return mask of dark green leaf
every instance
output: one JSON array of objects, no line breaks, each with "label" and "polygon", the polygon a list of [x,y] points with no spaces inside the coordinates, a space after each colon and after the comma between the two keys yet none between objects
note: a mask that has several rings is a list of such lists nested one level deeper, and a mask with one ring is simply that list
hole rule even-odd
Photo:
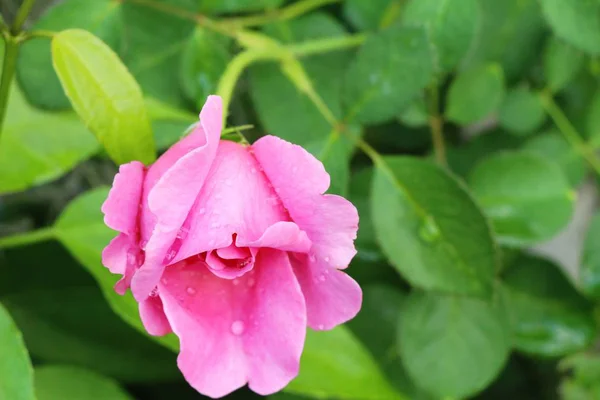
[{"label": "dark green leaf", "polygon": [[180,375],[175,365],[175,355],[167,349],[162,348],[148,338],[142,336],[118,318],[109,307],[99,291],[94,287],[84,287],[74,288],[56,287],[44,289],[23,291],[2,297],[2,301],[11,312],[21,328],[27,345],[33,357],[48,362],[75,365],[91,369],[123,381],[138,382],[174,379]]},{"label": "dark green leaf", "polygon": [[376,30],[387,27],[400,17],[403,5],[407,0],[346,0],[344,3],[344,14],[353,26],[361,30]]},{"label": "dark green leaf", "polygon": [[572,81],[572,80],[583,67],[584,56],[582,52],[576,49],[570,45],[553,36],[548,41],[545,48],[544,57],[544,70],[545,78],[548,88],[553,92],[559,91]]},{"label": "dark green leaf", "polygon": [[155,148],[150,124],[140,88],[114,52],[100,40],[88,32],[81,30],[66,30],[54,36],[52,43],[52,53],[54,66],[65,91],[75,110],[103,145],[113,160],[119,164],[135,160],[150,164],[155,158]]},{"label": "dark green leaf", "polygon": [[431,293],[413,292],[406,300],[400,311],[400,321],[398,337],[401,359],[408,373],[417,384],[439,398],[460,398],[469,397],[485,388],[497,375],[506,361],[510,351],[510,326],[504,304],[497,300],[493,305],[477,299],[465,297],[444,296]]},{"label": "dark green leaf", "polygon": [[217,84],[231,57],[229,51],[230,41],[226,38],[213,32],[201,28],[197,28],[189,39],[186,45],[182,56],[180,77],[183,90],[188,99],[200,109],[209,95],[216,93]]},{"label": "dark green leaf", "polygon": [[445,70],[451,70],[465,57],[476,35],[480,21],[480,12],[477,0],[409,0],[402,12],[402,21],[408,24],[423,24],[429,27],[433,41],[438,52],[440,66]]},{"label": "dark green leaf", "polygon": [[[103,216],[100,210],[101,206],[108,194],[108,188],[99,188],[86,193],[77,198],[67,206],[55,224],[56,233],[57,237],[80,263],[90,272],[97,282],[112,309],[126,322],[144,334],[145,330],[139,318],[137,303],[129,292],[123,296],[118,295],[113,288],[119,277],[111,274],[109,270],[102,265],[101,258],[101,253],[103,249],[116,234],[103,223]],[[173,334],[162,337],[151,337],[172,350],[178,351],[179,347],[177,339]]]},{"label": "dark green leaf", "polygon": [[591,298],[596,300],[600,299],[600,246],[597,245],[600,243],[600,214],[596,214],[591,220],[587,233],[584,244],[580,274],[580,284],[583,292]]},{"label": "dark green leaf", "polygon": [[523,145],[523,150],[536,153],[559,165],[572,187],[577,187],[584,181],[586,173],[586,162],[581,156],[564,138],[559,132],[554,131],[550,131],[532,138]]},{"label": "dark green leaf", "polygon": [[400,400],[405,398],[394,390],[386,380],[368,351],[353,336],[343,325],[332,330],[319,332],[308,330],[302,357],[299,375],[285,388],[287,392],[306,395],[319,398],[337,398],[363,400],[377,400],[381,399]]},{"label": "dark green leaf", "polygon": [[[194,21],[166,12],[160,8],[149,7],[145,2],[122,1],[123,34],[122,55],[125,63],[142,88],[145,95],[151,96],[175,106],[183,106],[185,103],[178,72],[181,67],[182,54],[188,40],[194,29]],[[153,3],[157,3],[164,8],[182,10],[189,13],[196,12],[199,4],[197,0],[152,0]]]},{"label": "dark green leaf", "polygon": [[375,236],[375,232],[371,216],[369,198],[372,181],[373,169],[368,167],[352,175],[350,182],[349,198],[358,210],[360,218],[360,228],[355,242],[358,252],[358,257],[368,260],[378,260],[382,258]]},{"label": "dark green leaf", "polygon": [[[51,7],[30,29],[35,30],[42,30],[59,31],[72,28],[86,29],[93,33],[114,49],[118,50],[121,32],[121,7],[120,2],[112,0],[65,0]],[[34,106],[50,109],[65,109],[70,108],[70,103],[64,92],[52,66],[50,43],[47,39],[28,40],[20,47],[17,68],[17,77],[26,97]]]},{"label": "dark green leaf", "polygon": [[446,107],[446,115],[449,120],[461,124],[466,124],[476,122],[485,118],[498,110],[504,97],[505,90],[503,73],[501,67],[496,64],[488,64],[465,71],[458,75],[449,88]]},{"label": "dark green leaf", "polygon": [[372,284],[363,288],[363,304],[360,312],[354,319],[348,322],[348,326],[358,339],[363,342],[385,373],[389,380],[400,392],[404,393],[412,399],[425,399],[425,394],[413,384],[407,376],[398,354],[396,334],[401,308],[405,300],[406,295],[393,286],[378,284]]},{"label": "dark green leaf", "polygon": [[556,35],[574,46],[590,54],[600,54],[600,41],[597,40],[600,35],[600,2],[593,0],[540,0],[541,5],[545,18]]},{"label": "dark green leaf", "polygon": [[590,144],[593,146],[600,146],[600,90],[597,90],[591,99],[587,108],[585,119],[585,129],[586,137],[589,138]]},{"label": "dark green leaf", "polygon": [[5,308],[0,303],[0,399],[7,400],[35,400],[33,384],[33,372],[28,353],[23,342],[21,334]]},{"label": "dark green leaf", "polygon": [[500,243],[515,246],[524,246],[549,239],[566,226],[572,215],[575,194],[570,187],[569,183],[558,165],[538,155],[527,152],[504,152],[489,157],[478,164],[471,173],[468,180],[473,193],[487,215],[491,220]]},{"label": "dark green leaf", "polygon": [[594,354],[579,353],[571,356],[561,361],[558,368],[570,375],[561,382],[560,391],[561,399],[568,400],[586,400],[600,398],[600,357]]},{"label": "dark green leaf", "polygon": [[35,391],[37,400],[75,400],[90,399],[123,400],[133,400],[117,383],[111,379],[88,370],[70,366],[56,366],[51,365],[35,368]]},{"label": "dark green leaf", "polygon": [[507,306],[512,315],[513,337],[516,348],[530,354],[549,357],[557,357],[585,349],[594,339],[596,330],[591,307],[575,289],[559,268],[551,262],[537,258],[523,256],[513,263],[504,275],[503,286]]},{"label": "dark green leaf", "polygon": [[424,126],[428,125],[429,117],[424,97],[418,97],[400,114],[398,118],[404,125],[415,128]]},{"label": "dark green leaf", "polygon": [[386,121],[397,115],[429,84],[433,77],[435,55],[425,28],[409,27],[403,27],[396,25],[377,33],[369,36],[350,65],[346,75],[344,99],[350,118],[365,124],[372,124]]},{"label": "dark green leaf", "polygon": [[18,88],[14,85],[11,91],[2,133],[0,137],[0,193],[9,193],[23,190],[56,179],[70,170],[79,162],[85,160],[97,151],[100,146],[97,141],[85,127],[74,113],[68,112],[53,113],[40,111],[32,108],[26,101]]},{"label": "dark green leaf", "polygon": [[443,170],[429,162],[413,158],[397,156],[383,158],[375,170],[372,192],[371,209],[375,231],[380,245],[387,258],[410,283],[421,288],[491,298],[492,284],[497,265],[496,247],[487,222],[478,207],[463,186]]},{"label": "dark green leaf", "polygon": [[182,138],[188,129],[198,122],[198,116],[193,113],[173,107],[156,99],[150,98],[145,98],[146,109],[149,117],[151,120],[155,143],[158,150],[167,148]]},{"label": "dark green leaf", "polygon": [[521,87],[509,91],[506,96],[501,106],[499,114],[499,119],[500,125],[510,132],[516,135],[527,135],[538,129],[544,122],[546,118],[546,114],[538,95],[527,88]]},{"label": "dark green leaf", "polygon": [[466,66],[470,68],[486,62],[495,62],[501,65],[507,79],[515,80],[528,71],[538,60],[540,43],[546,32],[546,27],[540,9],[538,0],[478,0],[482,13],[482,22],[480,26],[474,48],[469,51]]}]

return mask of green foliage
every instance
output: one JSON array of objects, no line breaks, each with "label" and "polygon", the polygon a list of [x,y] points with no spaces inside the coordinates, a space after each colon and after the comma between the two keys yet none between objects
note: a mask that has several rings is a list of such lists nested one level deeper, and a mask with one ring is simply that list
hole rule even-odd
[{"label": "green foliage", "polygon": [[[599,395],[598,308],[600,297],[599,216],[595,208],[593,219],[575,207],[579,189],[585,205],[600,172],[600,40],[600,0],[88,0],[38,1],[26,21],[28,0],[20,11],[2,15],[0,52],[4,54],[0,90],[0,296],[4,308],[0,309],[0,400],[107,398],[124,399],[197,398],[177,368],[178,337],[149,337],[140,321],[138,305],[129,292],[120,297],[113,288],[119,278],[101,264],[101,252],[116,234],[104,225],[101,209],[118,164],[138,159],[148,165],[198,123],[198,114],[208,94],[223,95],[227,128],[250,124],[242,132],[249,144],[268,133],[302,146],[320,160],[332,179],[328,192],[350,198],[360,216],[356,255],[347,271],[363,288],[362,308],[356,318],[328,332],[308,332],[298,377],[272,399],[517,399],[596,399]],[[580,217],[590,223],[583,242],[565,242],[563,232],[575,214],[575,231]],[[570,249],[564,266],[528,254],[544,252],[550,239],[554,250]],[[247,388],[227,398],[248,398]]]},{"label": "green foliage", "polygon": [[511,310],[513,338],[516,349],[530,354],[547,357],[557,357],[570,354],[584,349],[591,344],[597,333],[591,306],[576,290],[555,264],[542,259],[522,256],[512,263],[508,270],[504,272],[503,287],[507,308]]},{"label": "green foliage", "polygon": [[438,167],[426,161],[405,157],[385,157],[376,168],[373,180],[371,209],[375,231],[382,249],[388,259],[408,281],[419,288],[490,298],[497,260],[496,249],[489,227],[480,210],[462,185]]},{"label": "green foliage", "polygon": [[432,293],[413,292],[401,308],[398,335],[399,351],[406,370],[416,383],[438,398],[460,398],[469,396],[481,390],[491,382],[503,366],[507,358],[511,343],[510,331],[507,313],[502,302],[487,303],[477,299],[440,295]]},{"label": "green foliage", "polygon": [[393,26],[387,29],[368,37],[360,49],[348,69],[345,82],[344,101],[351,119],[361,123],[370,124],[382,122],[393,117],[411,102],[432,80],[435,67],[435,53],[425,28]]},{"label": "green foliage", "polygon": [[35,400],[33,385],[33,372],[28,353],[22,339],[21,334],[5,308],[0,303],[0,373],[2,377],[0,381],[0,399],[29,400]]},{"label": "green foliage", "polygon": [[479,121],[498,111],[505,94],[503,73],[501,68],[496,64],[490,64],[471,69],[463,72],[453,81],[448,94],[446,115],[450,121],[462,124],[466,124]]},{"label": "green foliage", "polygon": [[36,368],[35,373],[35,392],[38,400],[75,400],[96,398],[100,399],[129,400],[133,399],[114,381],[108,378],[91,371],[74,367],[50,365]]},{"label": "green foliage", "polygon": [[152,163],[155,158],[154,142],[141,91],[136,82],[114,53],[100,40],[85,30],[66,30],[56,35],[52,41],[52,57],[54,67],[64,89],[75,110],[89,128],[103,145],[108,153],[116,162],[121,164],[133,160],[139,160],[145,163]]},{"label": "green foliage", "polygon": [[499,242],[506,245],[523,246],[549,239],[566,226],[573,212],[574,194],[566,178],[558,165],[536,154],[525,152],[506,152],[494,155],[480,162],[473,170],[468,179],[471,190],[486,214],[491,220]]}]

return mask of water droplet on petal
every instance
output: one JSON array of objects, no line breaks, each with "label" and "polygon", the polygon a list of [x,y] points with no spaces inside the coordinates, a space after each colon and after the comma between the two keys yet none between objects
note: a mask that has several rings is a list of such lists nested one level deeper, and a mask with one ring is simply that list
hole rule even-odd
[{"label": "water droplet on petal", "polygon": [[167,285],[168,283],[168,279],[166,278],[162,278],[161,281],[164,285]]},{"label": "water droplet on petal", "polygon": [[155,297],[158,296],[158,289],[156,287],[150,292],[149,296],[151,297]]},{"label": "water droplet on petal", "polygon": [[257,172],[256,168],[252,168],[251,170],[252,174],[255,174]]},{"label": "water droplet on petal", "polygon": [[324,330],[325,328],[323,324],[319,324],[317,327],[318,330]]},{"label": "water droplet on petal", "polygon": [[233,279],[232,282],[233,285],[235,286],[239,285],[240,282],[239,279]]},{"label": "water droplet on petal", "polygon": [[316,261],[316,257],[312,254],[310,254],[309,259],[311,262],[315,262]]},{"label": "water droplet on petal", "polygon": [[319,280],[322,282],[324,282],[326,279],[325,275],[323,274],[319,276]]},{"label": "water droplet on petal", "polygon": [[146,246],[148,242],[147,240],[143,240],[140,244],[141,249],[144,250],[146,249]]},{"label": "water droplet on petal", "polygon": [[203,215],[201,214],[205,214],[206,210],[205,208],[201,208],[198,210],[199,214]]},{"label": "water droplet on petal", "polygon": [[177,252],[175,249],[170,249],[172,250],[169,250],[165,257],[165,263],[168,263],[172,261],[175,257]]},{"label": "water droplet on petal", "polygon": [[326,257],[324,258],[325,262],[329,262],[330,260],[330,258],[328,257]]},{"label": "water droplet on petal", "polygon": [[187,287],[186,292],[190,295],[192,296],[196,294],[196,289],[195,289],[192,287]]},{"label": "water droplet on petal", "polygon": [[248,281],[248,285],[249,287],[253,287],[255,285],[256,281],[254,278],[250,278]]},{"label": "water droplet on petal", "polygon": [[245,327],[243,322],[239,320],[237,320],[233,322],[231,326],[231,331],[234,335],[238,336],[242,334],[243,334]]}]

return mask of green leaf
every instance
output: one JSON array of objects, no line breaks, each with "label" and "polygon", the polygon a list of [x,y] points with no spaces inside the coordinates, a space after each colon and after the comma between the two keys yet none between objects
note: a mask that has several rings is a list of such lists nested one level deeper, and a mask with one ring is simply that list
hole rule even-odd
[{"label": "green leaf", "polygon": [[153,98],[145,98],[145,104],[148,115],[151,120],[155,143],[158,150],[165,149],[181,139],[189,128],[194,124],[198,122],[198,116],[186,110],[179,109]]},{"label": "green leaf", "polygon": [[433,42],[438,52],[440,64],[443,70],[452,70],[466,56],[475,37],[479,26],[480,12],[477,0],[410,0],[405,6],[402,12],[402,21],[407,24],[424,24],[430,29]]},{"label": "green leaf", "polygon": [[[98,188],[82,195],[75,199],[65,208],[55,224],[56,236],[77,260],[90,272],[97,282],[112,309],[126,322],[142,333],[147,333],[139,318],[138,305],[129,291],[123,296],[118,295],[113,288],[114,284],[118,281],[118,276],[111,274],[109,270],[102,265],[101,258],[101,253],[103,249],[116,234],[103,223],[103,216],[100,210],[101,206],[108,194],[108,188]],[[179,348],[177,339],[173,334],[161,337],[150,337],[168,348],[178,352]]]},{"label": "green leaf", "polygon": [[121,164],[134,160],[138,160],[148,164],[155,160],[154,142],[141,91],[135,80],[120,61],[117,55],[98,38],[86,31],[73,29],[60,32],[52,39],[52,53],[54,66],[63,87],[75,110],[105,148],[114,161]]},{"label": "green leaf", "polygon": [[435,55],[425,28],[394,26],[369,36],[350,65],[345,78],[344,102],[348,110],[349,118],[364,124],[373,124],[383,122],[394,117],[425,89],[433,78]]},{"label": "green leaf", "polygon": [[391,25],[395,20],[399,19],[405,0],[346,0],[344,3],[344,15],[354,27],[360,30],[377,30]]},{"label": "green leaf", "polygon": [[534,355],[549,357],[560,357],[586,348],[595,339],[596,329],[591,306],[575,289],[559,268],[552,263],[543,259],[523,256],[510,266],[504,275],[503,290],[508,307],[511,311],[514,344],[518,350]]},{"label": "green leaf", "polygon": [[570,45],[553,36],[547,42],[544,52],[544,73],[547,86],[553,92],[558,92],[568,85],[581,70],[583,66],[584,54]]},{"label": "green leaf", "polygon": [[188,99],[200,109],[206,100],[208,96],[216,92],[218,81],[231,58],[231,55],[228,50],[230,43],[229,39],[210,31],[197,27],[193,34],[189,39],[184,49],[181,63],[180,74],[181,84],[184,92]]},{"label": "green leaf", "polygon": [[[348,139],[333,131],[332,127],[309,98],[303,93],[286,77],[278,64],[262,64],[251,67],[250,72],[251,94],[258,116],[266,131],[305,148],[322,161],[331,175],[332,191],[341,194],[345,194],[349,177],[349,160],[354,146]],[[313,56],[304,59],[302,64],[315,90],[338,120],[342,118],[341,101],[340,95],[344,68],[349,59],[349,52],[340,52],[331,54]],[[270,36],[284,43],[296,43],[326,37],[340,37],[346,35],[344,28],[332,18],[322,13],[315,13],[298,19],[267,26],[266,31]],[[353,126],[350,131],[356,130]]]},{"label": "green leaf", "polygon": [[586,136],[589,140],[590,145],[595,146],[600,145],[600,90],[596,90],[589,103],[587,106],[587,110],[585,114],[585,130]]},{"label": "green leaf", "polygon": [[151,96],[169,104],[180,107],[186,104],[179,73],[181,66],[183,52],[194,29],[195,24],[193,20],[183,18],[179,15],[168,13],[164,9],[174,9],[193,14],[198,11],[198,0],[152,0],[153,3],[158,3],[158,7],[150,7],[144,2],[126,1],[122,2],[123,41],[121,54],[124,62],[143,90],[145,95]]},{"label": "green leaf", "polygon": [[561,169],[554,163],[538,155],[527,152],[503,152],[491,156],[479,163],[470,174],[468,181],[473,193],[485,212],[492,222],[498,241],[502,244],[514,246],[525,246],[549,239],[566,226],[572,215],[575,195]]},{"label": "green leaf", "polygon": [[491,298],[493,280],[497,265],[496,247],[487,222],[472,198],[461,184],[443,170],[430,162],[410,157],[390,156],[382,159],[376,167],[373,181],[371,205],[374,226],[380,246],[391,264],[413,285],[421,288]]},{"label": "green leaf", "polygon": [[16,192],[51,181],[61,176],[70,170],[78,163],[86,159],[98,151],[99,145],[95,138],[89,132],[74,113],[67,112],[53,113],[40,111],[32,108],[26,101],[17,86],[13,85],[10,94],[3,130],[0,139],[0,194]]},{"label": "green leaf", "polygon": [[414,128],[420,127],[427,126],[429,119],[428,111],[425,103],[425,99],[423,95],[423,97],[419,97],[410,103],[400,114],[398,118],[400,122],[407,126]]},{"label": "green leaf", "polygon": [[525,151],[529,151],[540,155],[549,160],[558,164],[567,178],[572,187],[576,187],[583,183],[587,171],[586,162],[581,156],[564,138],[558,131],[550,131],[534,137],[525,142],[522,148]]},{"label": "green leaf", "polygon": [[13,400],[35,400],[33,385],[33,371],[27,350],[24,344],[20,333],[10,316],[4,307],[0,303],[0,377],[0,399]]},{"label": "green leaf", "polygon": [[510,132],[516,135],[527,135],[538,129],[544,122],[546,118],[546,114],[538,95],[525,87],[520,87],[510,90],[507,94],[501,106],[499,114],[499,121],[501,126]]},{"label": "green leaf", "polygon": [[499,301],[492,304],[476,299],[465,297],[446,296],[424,292],[414,292],[409,295],[400,311],[400,322],[398,336],[401,359],[408,373],[417,384],[438,398],[459,398],[470,397],[485,388],[500,372],[508,357],[510,348],[510,327],[504,304]]},{"label": "green leaf", "polygon": [[467,124],[479,121],[497,111],[501,104],[504,97],[504,79],[502,70],[500,66],[496,64],[484,65],[462,72],[453,80],[448,93],[446,108],[446,115],[448,119],[459,124]]},{"label": "green leaf", "polygon": [[133,400],[118,384],[116,381],[98,374],[92,371],[70,366],[46,365],[35,369],[35,391],[37,400],[77,400],[88,399]]},{"label": "green leaf", "polygon": [[385,399],[405,399],[402,395],[395,391],[386,380],[368,351],[362,346],[344,326],[340,326],[332,330],[317,332],[308,330],[305,344],[301,360],[300,373],[283,391],[292,393],[306,395],[319,398],[335,398],[368,400]]},{"label": "green leaf", "polygon": [[556,35],[576,47],[585,52],[596,55],[600,53],[600,41],[597,40],[600,35],[600,3],[596,0],[540,0],[541,5],[545,18]]},{"label": "green leaf", "polygon": [[285,0],[203,0],[201,3],[201,11],[205,12],[220,13],[229,13],[242,12],[259,11],[265,9],[274,9],[280,6]]},{"label": "green leaf", "polygon": [[600,240],[600,214],[596,214],[591,220],[585,239],[581,264],[580,274],[579,278],[582,291],[589,297],[596,300],[600,299],[600,248],[598,244]]},{"label": "green leaf", "polygon": [[600,357],[594,354],[579,353],[571,356],[561,361],[558,368],[567,376],[560,385],[560,391],[561,399],[568,400],[584,400],[600,398]]},{"label": "green leaf", "polygon": [[348,322],[348,326],[355,335],[367,348],[381,367],[388,379],[400,392],[405,394],[412,399],[423,399],[427,396],[411,382],[399,358],[397,347],[396,333],[401,309],[405,301],[406,295],[398,289],[388,285],[380,284],[372,284],[363,287],[363,303],[360,312],[355,318]]},{"label": "green leaf", "polygon": [[539,7],[538,0],[478,0],[481,10],[481,24],[474,47],[469,52],[465,65],[469,69],[486,62],[494,62],[501,65],[507,80],[515,80],[526,74],[538,61],[540,42],[546,33],[546,27]]},{"label": "green leaf", "polygon": [[[121,35],[120,10],[120,2],[112,0],[65,0],[53,6],[32,26],[30,30],[40,30],[59,31],[71,28],[86,29],[93,33],[113,49],[118,50]],[[49,109],[70,109],[70,103],[64,92],[53,68],[49,41],[45,39],[27,40],[20,47],[17,66],[17,78],[26,97],[34,106]]]},{"label": "green leaf", "polygon": [[162,381],[175,379],[181,375],[177,369],[173,352],[159,346],[149,338],[142,336],[117,317],[108,305],[97,288],[92,286],[72,287],[62,287],[55,286],[34,290],[25,290],[2,297],[2,301],[9,310],[20,327],[31,355],[37,360],[85,367],[126,382]]}]

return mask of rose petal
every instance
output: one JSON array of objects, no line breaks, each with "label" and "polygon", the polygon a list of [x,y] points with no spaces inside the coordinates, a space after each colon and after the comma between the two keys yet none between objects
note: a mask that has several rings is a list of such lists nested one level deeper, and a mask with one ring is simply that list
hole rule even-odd
[{"label": "rose petal", "polygon": [[144,177],[144,165],[138,161],[134,161],[129,163],[121,165],[118,172],[115,176],[112,187],[109,192],[107,199],[102,205],[101,210],[104,214],[104,222],[112,229],[132,236],[137,228],[139,205],[141,196]]},{"label": "rose petal", "polygon": [[109,269],[112,274],[125,274],[128,256],[128,252],[131,247],[135,245],[131,237],[124,233],[120,233],[102,250],[102,264]]},{"label": "rose petal", "polygon": [[[172,259],[171,253],[177,245],[179,231],[185,220],[204,183],[217,151],[222,125],[221,99],[217,96],[210,96],[200,114],[202,131],[205,135],[204,145],[188,152],[175,162],[160,178],[148,193],[148,209],[156,218],[156,224],[146,245],[145,262],[137,271],[132,280],[132,291],[136,300],[141,301],[147,298],[150,293],[159,281],[165,267]],[[149,180],[154,177],[149,171]]]},{"label": "rose petal", "polygon": [[289,218],[280,203],[272,188],[261,172],[259,166],[247,147],[228,141],[221,141],[213,166],[185,224],[187,235],[174,261],[178,261],[211,250],[226,247],[232,243],[232,234],[237,234],[237,240],[249,242],[260,238],[268,227],[278,222]]},{"label": "rose petal", "polygon": [[252,241],[247,241],[237,238],[236,245],[240,247],[254,247],[258,248],[265,247],[286,251],[306,253],[310,250],[312,243],[305,232],[301,230],[294,222],[284,221],[280,221],[268,227],[259,239]]},{"label": "rose petal", "polygon": [[321,260],[304,255],[300,255],[291,258],[291,263],[305,298],[307,310],[308,326],[316,330],[328,330],[353,318],[361,308],[362,298],[362,292],[358,283],[345,273],[329,265]]},{"label": "rose petal", "polygon": [[278,391],[297,375],[305,335],[306,317],[304,300],[286,253],[274,250],[264,249],[259,252],[254,270],[235,281],[216,278],[198,258],[195,263],[181,262],[168,268],[159,287],[159,293],[164,305],[164,310],[173,329],[180,339],[181,347],[178,363],[187,381],[199,392],[212,397],[221,397],[248,383],[251,389],[263,396]]},{"label": "rose petal", "polygon": [[301,147],[295,145],[273,136],[265,136],[252,145],[256,158],[263,168],[265,174],[276,190],[293,221],[306,233],[313,244],[312,252],[327,263],[337,268],[345,268],[356,253],[354,241],[358,227],[358,214],[356,208],[348,201],[341,197],[333,195],[322,195],[329,187],[329,177],[321,162]]},{"label": "rose petal", "polygon": [[158,336],[162,336],[172,332],[172,330],[164,312],[162,301],[159,296],[152,296],[139,303],[139,310],[141,319],[147,332],[151,335]]}]

